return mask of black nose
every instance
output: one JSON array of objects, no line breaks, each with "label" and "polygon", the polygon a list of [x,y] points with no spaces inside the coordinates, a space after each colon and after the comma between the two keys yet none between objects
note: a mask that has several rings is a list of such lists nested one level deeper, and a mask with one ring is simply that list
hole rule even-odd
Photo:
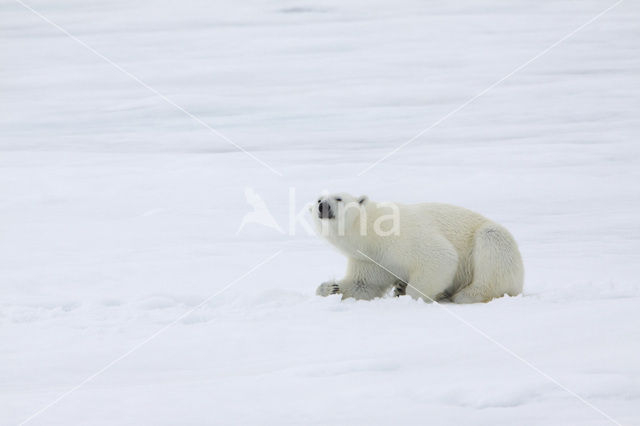
[{"label": "black nose", "polygon": [[331,208],[330,204],[326,201],[321,201],[318,207],[319,211],[319,216],[322,217],[328,217],[332,216],[331,212]]}]

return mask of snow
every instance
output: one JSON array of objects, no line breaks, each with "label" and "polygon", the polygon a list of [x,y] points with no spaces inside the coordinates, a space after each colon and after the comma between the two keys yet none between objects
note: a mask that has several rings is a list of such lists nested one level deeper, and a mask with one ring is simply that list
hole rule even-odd
[{"label": "snow", "polygon": [[[605,1],[359,2],[282,0],[235,2],[70,1],[32,0],[26,4],[280,172],[280,177],[16,1],[0,1],[0,284],[0,424],[58,425],[353,424],[550,425],[581,424],[640,424],[640,282],[640,120],[640,3],[626,0],[368,171],[358,173],[613,4]],[[519,241],[526,268],[525,295],[478,305],[432,305],[404,298],[386,298],[369,302],[315,297],[317,284],[342,274],[346,260],[295,220],[289,233],[291,217],[324,189],[366,194],[374,200],[447,202],[471,208],[507,226]],[[235,234],[246,212],[245,188],[251,188],[263,199],[285,233],[251,223]],[[456,318],[479,328],[489,339]]]}]

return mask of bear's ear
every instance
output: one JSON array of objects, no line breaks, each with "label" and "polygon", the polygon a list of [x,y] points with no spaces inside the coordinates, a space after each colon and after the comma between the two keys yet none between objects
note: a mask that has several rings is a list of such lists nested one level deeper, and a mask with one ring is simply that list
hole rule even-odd
[{"label": "bear's ear", "polygon": [[368,197],[363,195],[358,198],[358,202],[361,206],[362,205],[367,201],[368,201]]}]

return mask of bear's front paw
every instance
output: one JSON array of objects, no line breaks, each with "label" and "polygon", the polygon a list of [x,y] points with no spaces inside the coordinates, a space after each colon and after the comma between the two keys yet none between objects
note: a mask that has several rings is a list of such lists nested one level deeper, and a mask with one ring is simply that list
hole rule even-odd
[{"label": "bear's front paw", "polygon": [[337,294],[340,293],[340,288],[338,283],[334,282],[326,282],[324,283],[323,283],[317,288],[316,293],[318,296],[322,296],[325,297],[333,294]]},{"label": "bear's front paw", "polygon": [[394,284],[394,297],[397,297],[401,296],[406,295],[407,283],[403,281],[400,280],[396,280]]}]

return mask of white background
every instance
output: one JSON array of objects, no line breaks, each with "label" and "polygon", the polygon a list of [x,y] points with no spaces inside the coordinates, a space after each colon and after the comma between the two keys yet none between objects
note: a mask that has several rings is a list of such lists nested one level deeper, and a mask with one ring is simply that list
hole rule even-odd
[{"label": "white background", "polygon": [[324,190],[366,194],[374,201],[447,202],[471,208],[507,226],[519,241],[526,268],[525,295],[484,304],[447,307],[622,424],[640,424],[640,217],[640,6],[627,0],[366,173],[359,172],[614,3],[607,1],[420,1],[364,2],[283,0],[265,1],[145,1],[29,0],[29,5],[283,174],[275,174],[13,0],[0,1],[0,425],[21,422],[278,251],[283,252],[28,422],[34,425],[385,424],[600,425],[610,420],[463,324],[440,307],[404,298],[359,302],[314,296],[316,285],[343,274],[345,259],[298,223],[292,236],[250,223],[236,236],[243,215],[251,210],[243,195],[248,186],[261,196],[282,228],[289,230],[289,190],[295,189],[295,213]]}]

